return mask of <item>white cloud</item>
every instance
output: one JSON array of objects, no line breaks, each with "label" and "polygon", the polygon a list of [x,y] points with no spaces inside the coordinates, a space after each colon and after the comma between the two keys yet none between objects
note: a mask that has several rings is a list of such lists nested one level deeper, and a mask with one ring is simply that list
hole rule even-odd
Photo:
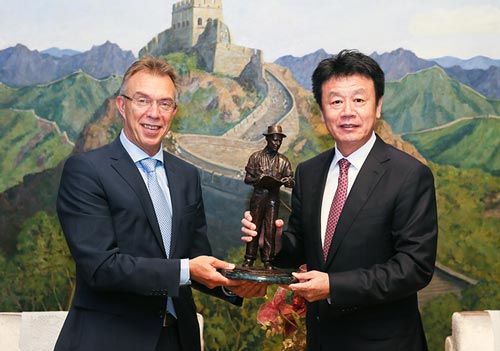
[{"label": "white cloud", "polygon": [[[225,22],[229,25],[235,44],[264,50],[266,60],[272,61],[278,57],[289,54],[301,56],[321,48],[332,54],[343,48],[356,48],[367,53],[376,51],[380,53],[402,47],[427,56],[449,55],[461,57],[484,55],[496,58],[500,57],[500,47],[497,43],[500,31],[500,0],[401,0],[397,3],[392,0],[351,0],[347,2],[327,0],[252,0],[248,2],[237,0],[223,0]],[[131,50],[135,53],[157,34],[170,27],[172,4],[179,0],[126,0],[114,1],[90,0],[52,0],[44,2],[37,0],[0,0],[0,50],[20,42],[32,49],[42,50],[54,46],[84,51],[109,40],[126,50]]]},{"label": "white cloud", "polygon": [[426,36],[439,35],[474,34],[500,34],[500,7],[490,6],[473,6],[469,7],[464,7],[451,10],[438,9],[427,13],[419,13],[412,18],[409,25],[409,29],[411,33],[417,36],[423,35]]}]

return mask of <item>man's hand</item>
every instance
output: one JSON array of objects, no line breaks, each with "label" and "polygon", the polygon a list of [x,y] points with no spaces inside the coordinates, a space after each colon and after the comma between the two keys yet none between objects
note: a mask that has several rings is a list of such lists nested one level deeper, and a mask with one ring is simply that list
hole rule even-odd
[{"label": "man's hand", "polygon": [[235,265],[218,259],[211,256],[199,256],[189,260],[189,264],[190,278],[206,286],[211,289],[218,286],[224,285],[229,286],[232,281],[225,277],[216,270],[219,269],[234,269]]},{"label": "man's hand", "polygon": [[[241,237],[241,240],[247,243],[252,241],[254,237],[258,236],[256,229],[256,225],[252,221],[252,217],[249,211],[245,211],[243,220],[242,218],[241,222],[243,226],[242,225],[241,231],[245,235]],[[281,249],[281,240],[283,227],[284,223],[280,218],[275,221],[276,229],[275,248],[275,252],[278,253]]]},{"label": "man's hand", "polygon": [[292,291],[303,297],[310,302],[326,299],[330,297],[330,290],[329,277],[327,273],[316,271],[311,271],[303,273],[292,273],[299,281],[299,283],[291,284],[287,287]]},{"label": "man's hand", "polygon": [[241,240],[248,243],[252,241],[255,236],[256,238],[258,234],[256,230],[256,226],[252,221],[252,217],[250,213],[250,211],[245,211],[244,216],[244,217],[241,221],[241,222],[243,226],[241,229],[242,233],[246,235],[241,237]]}]

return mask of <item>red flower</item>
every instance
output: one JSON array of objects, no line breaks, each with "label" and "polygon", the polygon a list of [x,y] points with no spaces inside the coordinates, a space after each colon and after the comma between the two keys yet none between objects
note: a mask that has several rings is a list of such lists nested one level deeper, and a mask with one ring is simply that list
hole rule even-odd
[{"label": "red flower", "polygon": [[298,314],[300,318],[304,318],[306,315],[306,301],[302,296],[293,294],[292,299],[292,307],[294,311]]},{"label": "red flower", "polygon": [[286,301],[287,290],[279,286],[272,300],[262,304],[258,312],[257,317],[258,322],[265,326],[271,326],[275,333],[281,333],[285,336],[287,336],[298,329],[299,318],[305,318],[306,308],[306,304],[304,298],[294,294],[292,297],[292,303],[288,304]]},{"label": "red flower", "polygon": [[273,300],[266,302],[262,304],[258,311],[257,318],[258,322],[264,325],[271,324],[274,329],[278,328],[278,319],[279,315],[285,304],[285,299],[287,290],[283,288],[279,287],[274,296]]}]

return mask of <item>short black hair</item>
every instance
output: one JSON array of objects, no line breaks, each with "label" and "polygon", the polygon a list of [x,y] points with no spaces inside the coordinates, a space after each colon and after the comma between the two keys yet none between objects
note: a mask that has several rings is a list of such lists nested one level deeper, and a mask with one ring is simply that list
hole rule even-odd
[{"label": "short black hair", "polygon": [[322,109],[322,87],[323,83],[334,77],[344,77],[354,75],[362,75],[372,80],[374,84],[376,99],[377,104],[384,94],[385,84],[385,79],[384,72],[375,60],[368,56],[356,50],[348,50],[344,49],[335,56],[323,60],[319,63],[312,76],[312,86],[314,98]]}]

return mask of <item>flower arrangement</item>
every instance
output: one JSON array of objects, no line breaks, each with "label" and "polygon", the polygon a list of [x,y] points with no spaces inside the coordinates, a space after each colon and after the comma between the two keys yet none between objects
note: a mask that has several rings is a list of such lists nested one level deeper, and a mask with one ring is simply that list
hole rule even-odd
[{"label": "flower arrangement", "polygon": [[[271,337],[279,334],[283,337],[282,350],[293,351],[305,350],[306,342],[306,332],[303,320],[306,314],[306,303],[304,298],[298,295],[292,294],[288,294],[288,290],[279,286],[274,295],[273,299],[262,304],[258,311],[257,318],[258,322],[262,325],[262,329],[266,330],[266,337]],[[287,303],[287,296],[289,301]]]}]

